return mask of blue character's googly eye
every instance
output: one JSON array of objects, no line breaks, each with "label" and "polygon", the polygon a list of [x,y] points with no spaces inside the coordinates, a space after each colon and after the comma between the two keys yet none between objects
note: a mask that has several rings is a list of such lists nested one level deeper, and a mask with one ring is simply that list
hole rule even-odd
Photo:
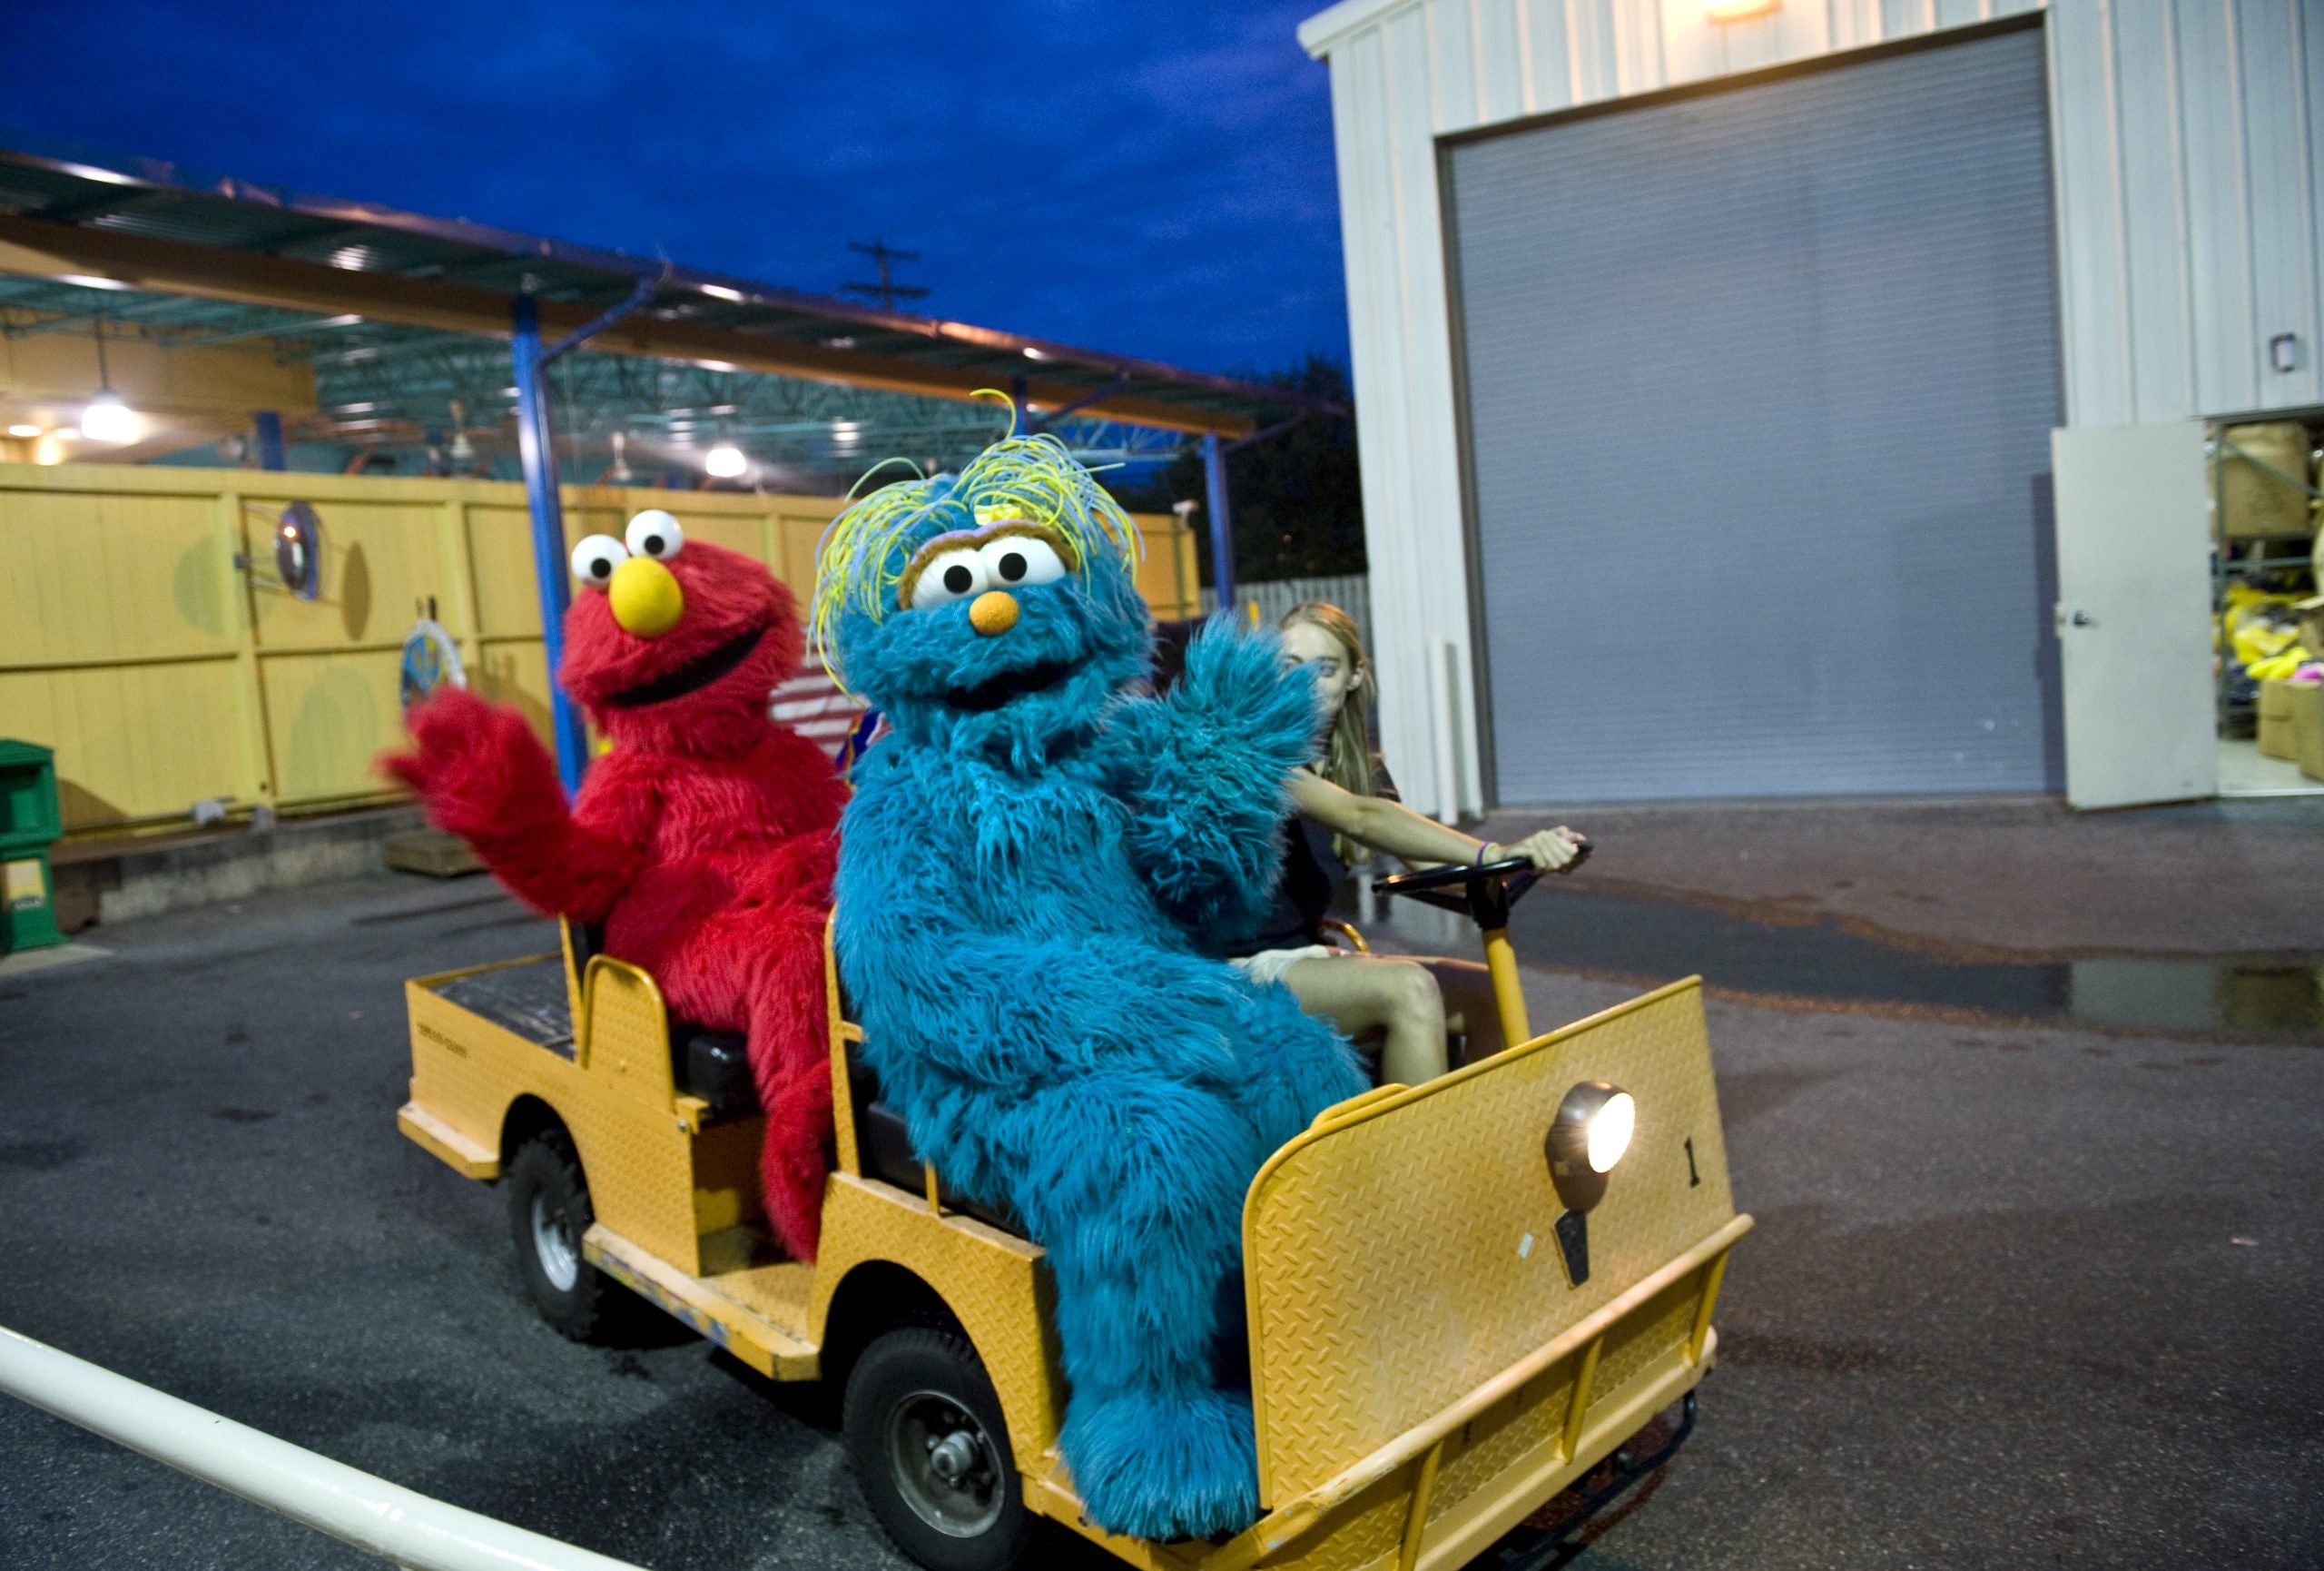
[{"label": "blue character's googly eye", "polygon": [[914,609],[930,609],[966,598],[992,587],[992,572],[983,555],[975,548],[963,548],[941,553],[925,565],[912,585],[909,602]]},{"label": "blue character's googly eye", "polygon": [[987,542],[979,552],[996,588],[1010,588],[1052,583],[1065,577],[1068,569],[1057,548],[1047,540],[1029,535],[1009,534]]}]

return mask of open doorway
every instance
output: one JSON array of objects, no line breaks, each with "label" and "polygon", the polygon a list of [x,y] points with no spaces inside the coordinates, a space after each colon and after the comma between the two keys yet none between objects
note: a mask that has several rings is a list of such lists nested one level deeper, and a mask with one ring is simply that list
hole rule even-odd
[{"label": "open doorway", "polygon": [[2213,427],[2209,449],[2219,794],[2222,796],[2324,795],[2324,599],[2318,596],[2319,526],[2324,526],[2324,410]]}]

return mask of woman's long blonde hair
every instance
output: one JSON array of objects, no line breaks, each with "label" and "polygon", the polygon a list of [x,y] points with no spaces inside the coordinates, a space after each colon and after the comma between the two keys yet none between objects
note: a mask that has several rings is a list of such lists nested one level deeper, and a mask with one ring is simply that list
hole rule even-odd
[{"label": "woman's long blonde hair", "polygon": [[[1278,620],[1278,631],[1302,624],[1316,627],[1337,643],[1356,678],[1331,724],[1318,773],[1332,784],[1357,795],[1374,795],[1374,751],[1367,713],[1372,666],[1358,625],[1343,608],[1326,602],[1310,601],[1295,605]],[[1354,865],[1369,858],[1370,849],[1342,835],[1334,835],[1334,850],[1343,862]]]}]

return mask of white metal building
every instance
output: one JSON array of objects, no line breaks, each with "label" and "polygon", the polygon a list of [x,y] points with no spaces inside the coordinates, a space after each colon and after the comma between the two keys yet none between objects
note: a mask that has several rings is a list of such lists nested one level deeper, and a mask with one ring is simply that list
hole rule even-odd
[{"label": "white metal building", "polygon": [[2324,208],[2324,5],[2301,0],[1344,0],[1299,30],[1332,78],[1384,744],[1410,799],[1440,815],[1507,804],[1684,797],[2063,791],[2083,805],[2210,795],[2214,785],[2201,419],[2324,405],[2319,225]]}]

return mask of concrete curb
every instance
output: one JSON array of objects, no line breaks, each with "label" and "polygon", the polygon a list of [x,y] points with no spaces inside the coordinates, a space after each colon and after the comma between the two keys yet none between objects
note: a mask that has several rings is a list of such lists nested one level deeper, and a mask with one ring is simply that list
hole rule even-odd
[{"label": "concrete curb", "polygon": [[266,890],[293,887],[382,871],[381,842],[424,824],[417,806],[402,805],[277,823],[269,829],[237,827],[153,843],[115,840],[59,845],[53,856],[58,924],[68,934],[94,924],[122,922],[209,904],[241,899]]}]

